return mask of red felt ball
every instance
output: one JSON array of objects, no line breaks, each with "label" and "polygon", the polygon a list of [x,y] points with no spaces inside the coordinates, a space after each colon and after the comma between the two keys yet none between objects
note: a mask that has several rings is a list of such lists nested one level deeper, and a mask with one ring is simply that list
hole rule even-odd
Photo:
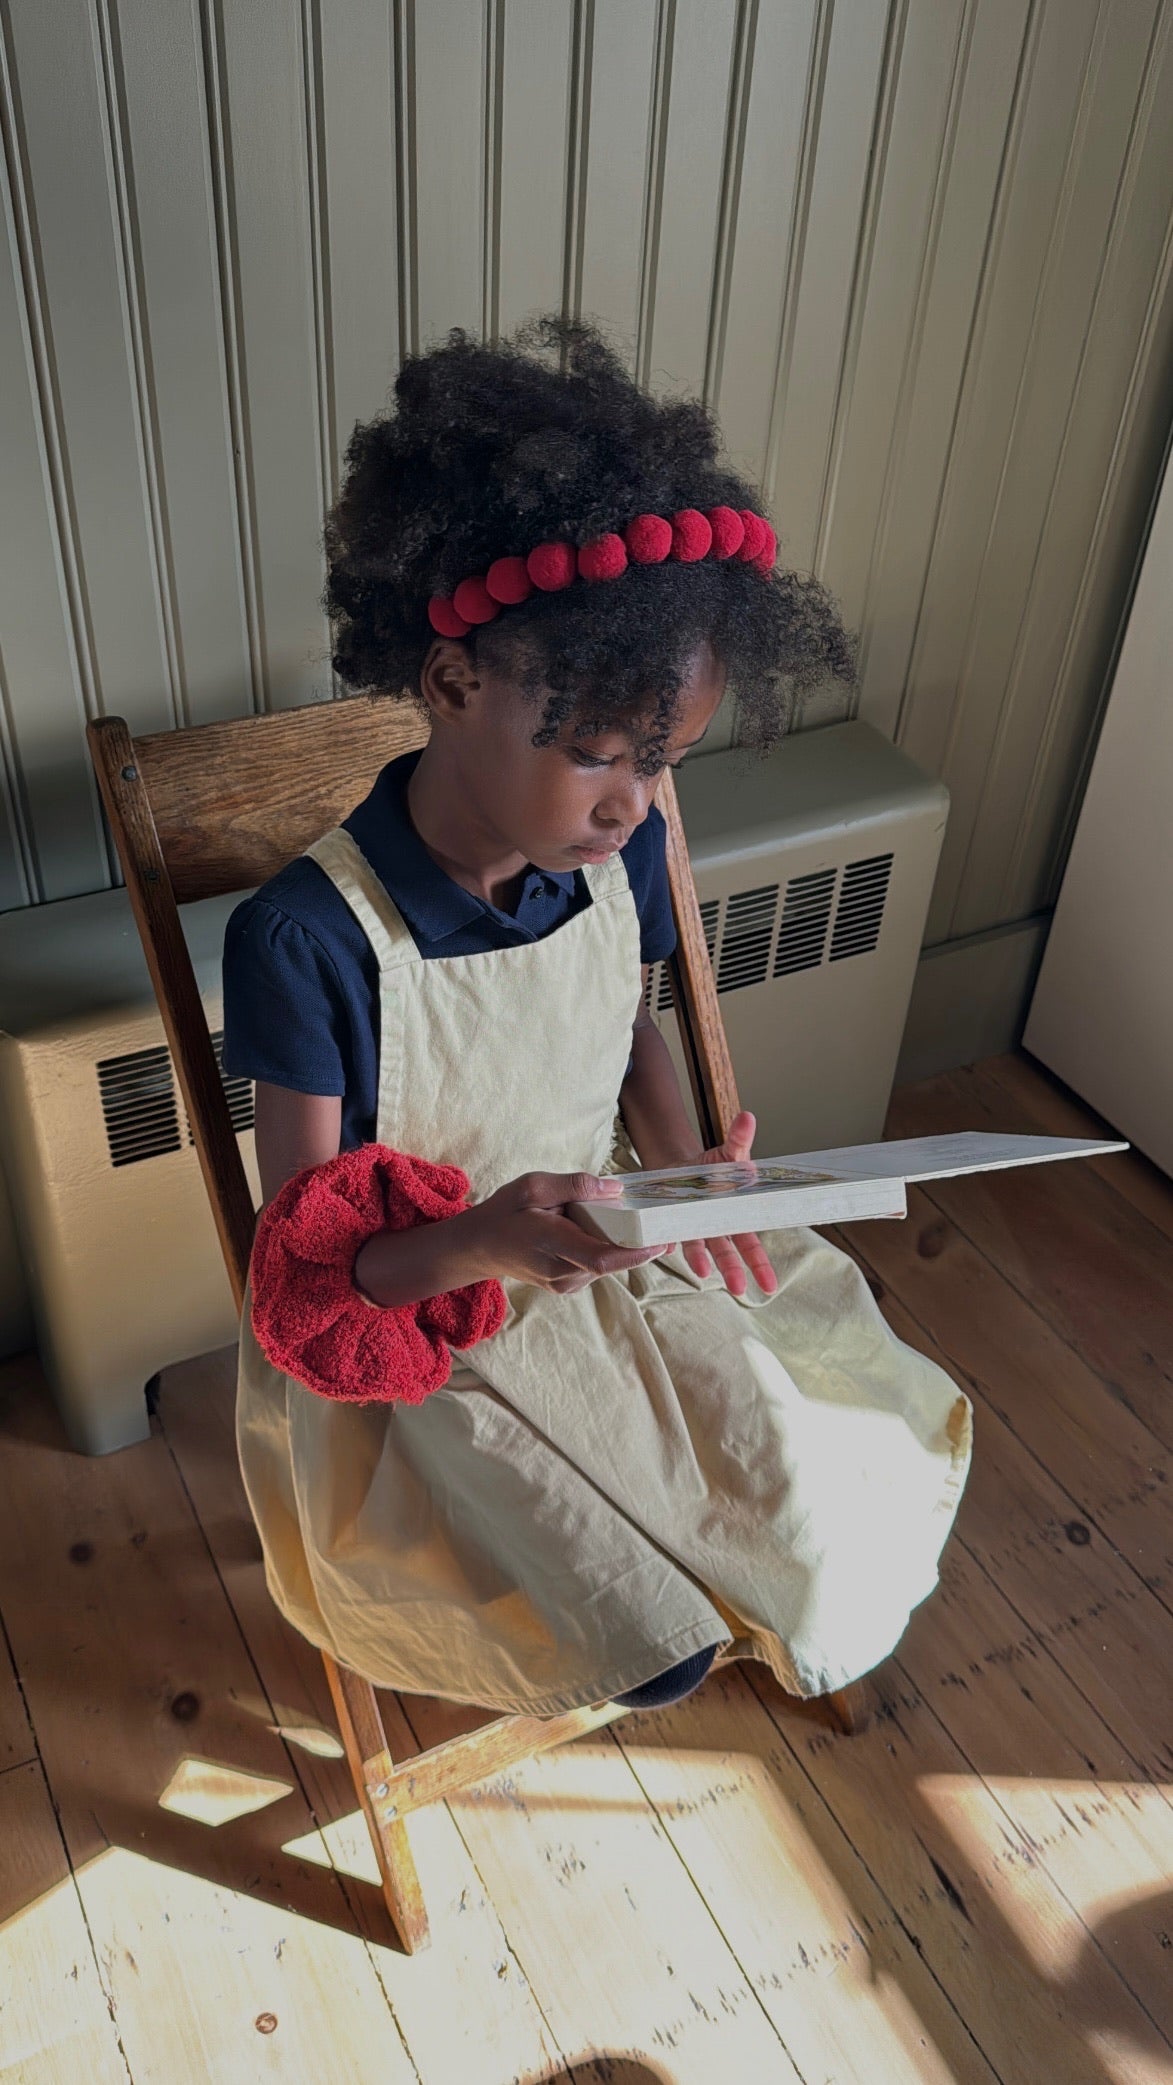
[{"label": "red felt ball", "polygon": [[672,523],[659,516],[647,514],[636,517],[625,529],[626,546],[631,558],[638,563],[649,564],[660,562],[667,558],[672,548],[673,538]]},{"label": "red felt ball", "polygon": [[778,543],[776,533],[768,522],[764,522],[765,542],[762,550],[753,562],[763,573],[768,574],[773,570],[777,555]]},{"label": "red felt ball", "polygon": [[615,533],[608,533],[579,547],[577,558],[579,576],[585,580],[595,582],[615,579],[623,573],[628,563],[627,553],[622,537]]},{"label": "red felt ball", "polygon": [[760,557],[766,546],[768,524],[761,517],[749,510],[741,510],[740,517],[744,525],[744,538],[738,554],[744,562],[754,562]]},{"label": "red felt ball", "polygon": [[529,598],[533,591],[533,583],[528,574],[525,558],[518,556],[498,558],[490,567],[485,580],[486,588],[492,599],[502,605],[517,605]]},{"label": "red felt ball", "polygon": [[451,598],[435,595],[428,602],[427,610],[429,621],[438,634],[447,638],[462,638],[469,634],[470,624],[456,611]]},{"label": "red felt ball", "polygon": [[491,622],[500,612],[500,607],[487,590],[484,580],[479,577],[469,577],[460,582],[454,592],[453,601],[456,612],[470,624],[477,625]]},{"label": "red felt ball", "polygon": [[744,524],[739,513],[727,506],[721,505],[709,511],[707,517],[712,529],[712,552],[717,559],[724,560],[740,551],[745,532]]},{"label": "red felt ball", "polygon": [[694,509],[683,509],[672,516],[672,556],[679,561],[688,562],[699,561],[707,556],[713,544],[713,528],[705,515]]},{"label": "red felt ball", "polygon": [[530,552],[526,561],[528,574],[535,587],[543,591],[559,591],[570,585],[577,575],[577,554],[574,546],[565,542],[548,542],[540,545]]}]

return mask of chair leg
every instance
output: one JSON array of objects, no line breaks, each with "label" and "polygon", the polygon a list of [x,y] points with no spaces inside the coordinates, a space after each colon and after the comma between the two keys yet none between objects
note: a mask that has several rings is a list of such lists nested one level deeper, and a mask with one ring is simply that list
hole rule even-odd
[{"label": "chair leg", "polygon": [[386,1737],[374,1687],[349,1669],[341,1667],[324,1651],[322,1656],[348,1763],[374,1848],[387,1909],[407,1953],[412,1954],[431,1944],[428,1918],[406,1827],[401,1821],[382,1821],[372,1806],[366,1763],[387,1763]]},{"label": "chair leg", "polygon": [[865,1730],[871,1722],[874,1709],[872,1692],[866,1680],[858,1680],[845,1688],[820,1697],[826,1707],[830,1721],[844,1735],[856,1735]]}]

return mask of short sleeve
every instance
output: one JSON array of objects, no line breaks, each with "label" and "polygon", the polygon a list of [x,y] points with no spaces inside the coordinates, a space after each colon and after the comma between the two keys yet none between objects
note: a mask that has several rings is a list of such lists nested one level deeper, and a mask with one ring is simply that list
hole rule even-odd
[{"label": "short sleeve", "polygon": [[661,813],[653,804],[643,825],[639,827],[624,852],[624,861],[640,923],[641,963],[651,965],[669,956],[676,947],[676,934],[672,911],[666,859],[666,827]]},{"label": "short sleeve", "polygon": [[346,1006],[336,968],[324,945],[278,907],[261,898],[251,898],[235,909],[227,925],[223,959],[224,1017],[223,1067],[228,1076],[258,1080],[310,1095],[341,1096],[346,1092],[343,1043],[346,1032]]}]

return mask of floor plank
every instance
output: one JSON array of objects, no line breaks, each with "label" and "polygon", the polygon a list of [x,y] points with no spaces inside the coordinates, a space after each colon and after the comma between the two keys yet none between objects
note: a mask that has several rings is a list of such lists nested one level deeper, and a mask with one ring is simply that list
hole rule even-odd
[{"label": "floor plank", "polygon": [[[940,1215],[957,1226],[1168,1448],[1173,1446],[1173,1257],[1166,1237],[1089,1167],[1067,1162],[936,1182],[928,1192]],[[946,1074],[894,1094],[886,1132],[893,1136],[1004,1127],[1004,1103],[974,1072]]]},{"label": "floor plank", "polygon": [[[891,1661],[873,1677],[878,1712],[872,1727],[849,1738],[794,1727],[770,1675],[748,1666],[745,1674],[770,1711],[780,1735],[805,1771],[1001,2081],[1062,2078],[1065,2085],[1138,2085],[1154,2076],[1146,2048],[1152,2033],[1139,2007],[1099,1952],[1080,1959],[1078,1990],[1066,1980],[1082,1929],[1063,1896],[906,1673]],[[1139,2052],[1108,2070],[1088,2040],[1087,2018],[1116,2020],[1124,2005],[1146,2033]]]},{"label": "floor plank", "polygon": [[[662,2064],[672,2085],[711,2085],[715,2077],[747,2078],[765,2085],[806,2085],[609,1731],[529,1760],[453,1800],[451,1809],[562,2050],[578,2065],[618,2055]],[[454,1727],[444,1705],[412,1699],[408,1707],[418,1738],[431,1744]]]},{"label": "floor plank", "polygon": [[814,1793],[740,1669],[713,1676],[696,1695],[659,1713],[624,1719],[614,1736],[804,2078],[868,2079],[870,2085],[995,2085],[995,2073],[825,1806]]},{"label": "floor plank", "polygon": [[[1019,1622],[1057,1661],[1129,1753],[1134,1771],[1161,1779],[1173,1773],[1173,1718],[1162,1716],[1159,1695],[1170,1643],[1170,1615],[1160,1596],[1100,1531],[1112,1514],[1102,1510],[1093,1474],[1087,1481],[1081,1508],[1019,1439],[969,1375],[966,1383],[975,1401],[975,1446],[973,1463],[956,1524],[958,1534],[1011,1602]],[[898,1335],[959,1375],[956,1363],[905,1306],[898,1278],[884,1290],[882,1309]],[[890,1226],[857,1226],[847,1243],[866,1270],[874,1253],[887,1264],[892,1249],[886,1242],[877,1249],[876,1235]]]},{"label": "floor plank", "polygon": [[[96,1463],[71,1453],[30,1369],[5,1368],[0,1436],[0,1576],[10,1637],[83,1906],[135,2085],[169,2085],[191,2076],[244,2085],[266,2075],[320,2085],[356,2085],[355,2050],[361,2048],[371,2084],[414,2085],[416,2075],[333,1870],[283,1852],[286,1841],[303,1838],[313,1825],[235,1625],[163,1442],[158,1437]],[[204,1776],[224,1784],[234,1810],[240,1776],[255,1782],[266,1807],[213,1824],[159,1806],[184,1760],[204,1762]],[[342,2014],[349,2024],[341,2044],[333,2022]]]},{"label": "floor plank", "polygon": [[[1097,1138],[1114,1138],[1120,1133],[1030,1056],[1020,1052],[992,1059],[973,1069],[998,1097],[999,1112],[1008,1131]],[[1086,1164],[1165,1235],[1173,1241],[1173,1182],[1141,1153],[1135,1150],[1091,1159]]]},{"label": "floor plank", "polygon": [[98,1973],[97,1963],[42,1771],[35,1761],[0,1774],[0,2070],[0,2076],[21,2085],[128,2085],[128,2073]]},{"label": "floor plank", "polygon": [[[337,1738],[321,1658],[282,1618],[266,1591],[258,1543],[247,1506],[234,1447],[235,1354],[228,1351],[167,1371],[159,1400],[164,1434],[207,1535],[221,1578],[279,1721],[292,1741],[293,1756],[348,1896],[374,1951],[377,1967],[424,2085],[444,2085],[461,2078],[501,2081],[557,2070],[562,2055],[521,1969],[492,1902],[445,1806],[433,1806],[411,1818],[409,1828],[432,1928],[432,1947],[409,1960],[400,1952],[379,1892],[374,1856]],[[405,1758],[418,1747],[393,1696],[383,1702],[391,1754]],[[465,1993],[466,2003],[452,2005],[452,1991]]]},{"label": "floor plank", "polygon": [[[35,1758],[35,1742],[4,1631],[0,1625],[0,1772]],[[0,1619],[4,1609],[0,1602]]]},{"label": "floor plank", "polygon": [[[394,1945],[335,1731],[320,1660],[272,1608],[235,1464],[230,1352],[167,1372],[152,1440],[100,1463],[70,1456],[26,1366],[0,1368],[0,1597],[33,1724],[1,1651],[0,1794],[7,1894],[0,1904],[0,2059],[23,2085],[204,2085],[262,2080],[469,2085],[680,2085],[739,2076],[764,2085],[1166,2085],[1173,2074],[1173,1713],[1173,1506],[1163,1368],[1173,1362],[1171,1188],[1134,1156],[1038,1170],[1024,1200],[1009,1178],[914,1194],[908,1223],[858,1226],[850,1241],[895,1329],[970,1386],[976,1407],[977,1457],[941,1582],[878,1677],[874,1728],[846,1739],[786,1700],[761,1667],[718,1673],[697,1696],[504,1774],[411,1822],[436,1941],[409,1961]],[[892,1120],[911,1133],[966,1125],[1096,1135],[1100,1124],[1035,1067],[1009,1059],[898,1096]],[[474,1719],[447,1704],[386,1700],[390,1744],[400,1756]],[[178,1772],[187,1815],[159,1805]]]},{"label": "floor plank", "polygon": [[909,1216],[903,1223],[872,1223],[854,1227],[847,1241],[936,1341],[946,1358],[1066,1491],[1080,1516],[1097,1527],[1165,1601],[1173,1594],[1173,1468],[1168,1450],[1071,1347],[1045,1316],[1007,1284],[989,1260],[920,1188],[909,1191]]}]

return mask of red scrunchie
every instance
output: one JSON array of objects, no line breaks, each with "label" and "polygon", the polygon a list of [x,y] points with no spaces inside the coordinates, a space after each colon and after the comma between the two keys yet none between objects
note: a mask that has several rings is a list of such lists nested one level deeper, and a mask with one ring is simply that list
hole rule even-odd
[{"label": "red scrunchie", "polygon": [[448,1380],[451,1370],[449,1347],[466,1348],[498,1331],[508,1308],[500,1282],[487,1280],[411,1305],[381,1308],[366,1302],[353,1281],[354,1258],[364,1241],[380,1229],[401,1230],[451,1217],[465,1208],[470,1182],[458,1167],[431,1163],[372,1143],[300,1172],[284,1185],[260,1218],[252,1253],[252,1325],[259,1347],[273,1365],[319,1395],[347,1401],[419,1403]]}]

